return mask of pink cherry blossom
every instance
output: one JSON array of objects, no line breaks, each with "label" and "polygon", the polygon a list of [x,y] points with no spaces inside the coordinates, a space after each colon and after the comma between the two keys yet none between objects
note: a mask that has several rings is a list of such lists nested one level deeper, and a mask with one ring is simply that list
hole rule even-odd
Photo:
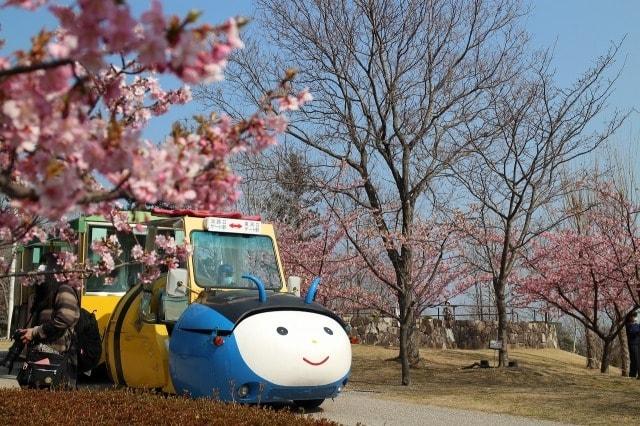
[{"label": "pink cherry blossom", "polygon": [[144,254],[144,251],[142,247],[138,244],[135,244],[131,251],[131,255],[134,260],[140,260]]},{"label": "pink cherry blossom", "polygon": [[300,102],[298,97],[289,95],[290,96],[286,96],[279,100],[279,107],[281,111],[293,111],[298,110],[300,106]]},{"label": "pink cherry blossom", "polygon": [[[358,250],[345,250],[349,245],[349,238],[346,232],[361,215],[355,212],[339,221],[329,216],[308,215],[295,227],[279,223],[276,228],[283,262],[288,275],[296,275],[303,278],[303,292],[315,276],[320,276],[322,281],[317,300],[337,311],[350,313],[360,309],[372,309],[390,316],[396,316],[397,299],[384,280],[395,280],[395,272],[386,255],[384,246],[377,243],[361,245]],[[410,244],[416,255],[412,270],[413,294],[418,315],[427,307],[441,303],[467,290],[473,282],[469,269],[455,254],[457,249],[454,224],[444,224],[433,221],[427,221],[418,225],[412,238],[407,240],[398,235],[388,236],[394,245]],[[360,227],[358,236],[363,242],[368,239],[377,240],[375,229]],[[442,258],[443,250],[447,255]]]},{"label": "pink cherry blossom", "polygon": [[123,232],[129,233],[132,231],[132,227],[128,222],[128,213],[121,211],[113,210],[111,213],[111,220],[114,226],[118,231]]},{"label": "pink cherry blossom", "polygon": [[[548,232],[535,241],[525,263],[526,270],[516,275],[515,284],[517,296],[523,304],[541,304],[575,318],[602,340],[607,349],[623,327],[628,313],[640,304],[640,277],[637,272],[640,267],[640,231],[636,218],[640,209],[626,198],[625,194],[605,182],[596,182],[591,191],[594,205],[574,218],[573,225],[568,224],[559,229]],[[608,365],[607,350],[603,354],[603,369]]]},{"label": "pink cherry blossom", "polygon": [[[113,209],[121,199],[134,208],[158,202],[201,209],[218,209],[237,200],[239,179],[230,168],[229,159],[238,152],[256,152],[273,145],[286,128],[286,118],[276,113],[274,108],[280,99],[291,97],[298,105],[311,99],[307,92],[296,94],[277,90],[265,95],[264,106],[237,122],[219,115],[190,130],[178,128],[162,142],[144,140],[143,128],[152,124],[153,117],[165,114],[175,105],[190,102],[190,86],[165,91],[159,83],[160,76],[172,74],[187,84],[221,80],[229,55],[244,45],[239,37],[239,20],[230,19],[220,25],[201,24],[193,12],[181,17],[165,16],[160,0],[152,1],[149,9],[137,17],[132,14],[129,2],[117,0],[81,0],[66,2],[31,0],[6,0],[1,6],[33,9],[46,4],[58,27],[52,31],[43,31],[34,36],[30,48],[13,52],[0,59],[0,191],[8,197],[6,209],[0,211],[0,245],[7,246],[14,242],[47,237],[36,224],[36,218],[44,218],[53,224],[48,233],[74,244],[72,233],[62,227],[66,213],[100,214],[111,219],[118,232],[132,232],[125,216]],[[79,282],[87,274],[107,274],[121,263],[121,246],[112,238],[106,241],[94,242],[91,249],[102,259],[94,266],[80,265],[69,259],[64,260],[65,274]],[[151,268],[146,280],[160,273],[152,268],[162,262],[173,267],[190,248],[167,240],[160,242],[161,257],[157,252],[141,253],[136,248],[135,257]]]},{"label": "pink cherry blossom", "polygon": [[16,6],[21,7],[28,10],[34,10],[46,4],[48,0],[5,0],[3,6]]}]

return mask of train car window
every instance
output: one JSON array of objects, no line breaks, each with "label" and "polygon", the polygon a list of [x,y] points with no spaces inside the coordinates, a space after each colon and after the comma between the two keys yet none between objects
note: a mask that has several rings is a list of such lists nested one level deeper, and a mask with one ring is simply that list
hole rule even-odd
[{"label": "train car window", "polygon": [[[89,234],[88,261],[94,263],[99,261],[99,256],[91,250],[91,243],[97,240],[105,239],[115,234],[122,248],[122,253],[115,263],[128,263],[132,261],[130,253],[135,244],[139,244],[144,247],[146,242],[146,230],[142,232],[126,233],[117,232],[113,226],[105,225],[91,225],[88,230]],[[111,284],[106,283],[105,277],[98,277],[92,276],[87,280],[86,289],[87,292],[103,292],[114,293],[125,292],[136,283],[138,274],[143,270],[141,264],[128,264],[114,270],[111,276],[113,280]]]},{"label": "train car window", "polygon": [[42,248],[40,247],[33,247],[32,250],[32,262],[30,262],[34,265],[38,265],[40,263],[42,255]]},{"label": "train car window", "polygon": [[185,232],[182,230],[176,230],[174,235],[176,242],[176,244],[180,245],[184,243],[185,237]]},{"label": "train car window", "polygon": [[280,275],[273,242],[270,237],[263,235],[230,234],[213,232],[195,231],[191,233],[195,281],[201,287],[230,288],[255,288],[251,282],[242,278],[243,275],[250,274],[260,278],[268,289],[281,289]]}]

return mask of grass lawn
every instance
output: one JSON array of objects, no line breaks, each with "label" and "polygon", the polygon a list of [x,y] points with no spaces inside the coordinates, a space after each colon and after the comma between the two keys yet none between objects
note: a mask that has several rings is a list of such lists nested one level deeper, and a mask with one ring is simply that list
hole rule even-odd
[{"label": "grass lawn", "polygon": [[546,349],[510,349],[510,360],[517,360],[520,367],[505,369],[461,369],[481,359],[488,359],[493,366],[494,350],[422,350],[423,366],[412,370],[412,386],[400,386],[400,365],[392,359],[398,355],[397,349],[358,345],[354,344],[352,374],[349,386],[351,390],[372,391],[380,393],[382,397],[449,407],[509,414],[579,424],[638,424],[640,420],[640,380],[621,377],[618,369],[612,367],[608,375],[584,368],[585,358],[562,350]]}]

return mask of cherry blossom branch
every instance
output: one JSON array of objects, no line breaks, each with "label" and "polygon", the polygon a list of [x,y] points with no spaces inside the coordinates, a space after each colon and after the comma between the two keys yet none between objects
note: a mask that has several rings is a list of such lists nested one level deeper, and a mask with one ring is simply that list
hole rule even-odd
[{"label": "cherry blossom branch", "polygon": [[0,69],[0,78],[8,77],[20,74],[29,73],[40,70],[48,70],[62,66],[74,65],[75,61],[70,58],[65,58],[61,59],[58,59],[47,62],[27,65],[20,65],[7,69]]}]

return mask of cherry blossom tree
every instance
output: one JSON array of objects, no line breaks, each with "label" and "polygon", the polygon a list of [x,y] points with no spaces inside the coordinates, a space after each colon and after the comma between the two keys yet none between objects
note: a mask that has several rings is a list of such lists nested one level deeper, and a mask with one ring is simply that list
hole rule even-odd
[{"label": "cherry blossom tree", "polygon": [[[368,223],[365,216],[352,215],[352,223],[343,224],[346,237],[360,257],[359,261],[356,265],[361,275],[359,290],[347,295],[358,306],[373,309],[400,322],[401,314],[397,299],[393,294],[393,280],[395,276],[395,269],[386,254],[390,244],[396,249],[403,246],[410,247],[415,255],[411,269],[411,280],[414,284],[411,294],[415,304],[414,322],[419,319],[425,309],[438,305],[466,291],[476,281],[473,273],[461,255],[461,231],[464,227],[465,218],[457,214],[449,216],[434,216],[430,219],[417,221],[412,236],[408,238],[399,233],[389,236],[384,244],[372,224]],[[407,347],[414,352],[417,360],[418,343],[414,331]]]},{"label": "cherry blossom tree", "polygon": [[[0,247],[36,239],[44,241],[50,236],[72,240],[73,236],[63,224],[68,213],[100,214],[112,218],[119,231],[128,231],[128,226],[114,209],[122,201],[132,210],[156,204],[215,210],[238,199],[238,179],[229,166],[228,159],[239,152],[257,152],[276,143],[276,137],[286,129],[287,119],[280,112],[296,109],[311,98],[308,92],[292,93],[290,83],[295,73],[288,71],[277,85],[262,96],[254,111],[243,118],[212,114],[198,119],[192,130],[177,125],[162,143],[154,143],[143,138],[143,131],[153,118],[165,114],[172,106],[189,102],[192,94],[188,85],[221,81],[230,53],[244,46],[238,33],[245,20],[232,18],[219,25],[199,23],[199,13],[192,11],[182,17],[164,15],[161,1],[153,0],[149,9],[135,17],[128,3],[120,0],[81,0],[59,3],[46,0],[6,0],[1,7],[19,7],[30,10],[46,6],[58,23],[54,31],[42,30],[34,34],[30,48],[18,50],[0,58],[0,190],[6,203],[0,211]],[[58,256],[58,263],[68,272],[78,273],[76,280],[88,273],[103,274],[116,267],[119,248],[116,240],[95,242],[94,251],[102,256],[102,260],[85,271],[69,253]],[[169,266],[186,253],[188,247],[177,248],[173,240],[156,241],[162,252],[144,253],[139,246],[134,247],[133,259],[151,266],[157,264],[159,254]],[[186,85],[174,90],[164,90],[158,81],[161,75],[172,75]],[[56,225],[48,228],[50,235],[37,224],[43,220]]]},{"label": "cherry blossom tree", "polygon": [[[322,276],[323,282],[319,294],[320,302],[341,312],[350,313],[362,309],[373,310],[387,317],[401,321],[397,300],[390,288],[395,272],[386,255],[386,250],[374,229],[367,228],[362,218],[355,214],[345,222],[328,215],[323,216],[308,214],[298,226],[283,224],[277,226],[280,250],[287,272],[303,277],[306,285],[315,276]],[[468,265],[460,255],[459,239],[462,217],[457,222],[432,220],[421,222],[416,228],[416,232],[410,241],[404,241],[401,235],[389,236],[388,240],[397,245],[410,245],[416,254],[412,280],[415,284],[412,297],[416,304],[416,321],[425,309],[442,303],[466,291],[475,280]],[[415,334],[411,336],[408,349],[418,353],[419,340]]]},{"label": "cherry blossom tree", "polygon": [[[545,233],[534,243],[526,262],[529,274],[518,283],[516,290],[525,301],[532,302],[541,301],[550,306],[557,309],[579,321],[603,342],[603,351],[601,361],[601,372],[607,372],[610,361],[611,347],[623,327],[628,313],[639,305],[638,286],[640,282],[640,253],[637,249],[640,237],[637,221],[639,206],[632,204],[621,191],[617,191],[611,184],[599,183],[591,193],[593,204],[588,210],[581,212],[571,226]],[[574,202],[573,207],[583,204]]]},{"label": "cherry blossom tree", "polygon": [[353,267],[357,259],[355,253],[346,250],[344,232],[338,225],[327,216],[307,212],[294,223],[275,223],[281,256],[284,267],[288,275],[298,276],[302,278],[302,292],[304,293],[312,280],[316,277],[321,277],[322,283],[318,290],[316,300],[325,306],[339,312],[351,312],[355,307],[346,296],[349,287],[343,284],[352,277]]}]

